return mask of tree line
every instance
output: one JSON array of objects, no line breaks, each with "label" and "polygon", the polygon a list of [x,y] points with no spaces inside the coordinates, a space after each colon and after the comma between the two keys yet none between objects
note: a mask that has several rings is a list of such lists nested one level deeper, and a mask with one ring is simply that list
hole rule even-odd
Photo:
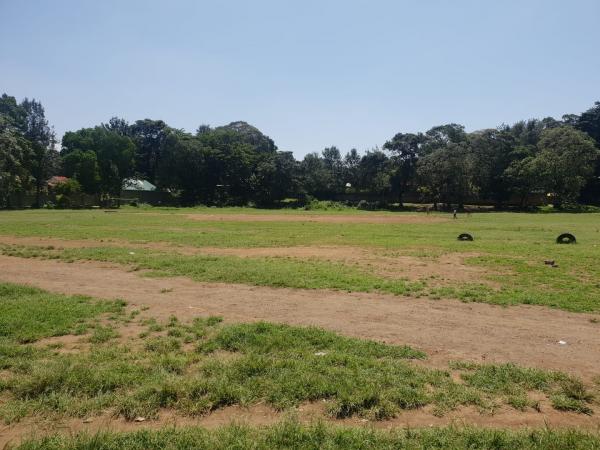
[{"label": "tree line", "polygon": [[549,194],[555,207],[564,207],[575,203],[600,204],[600,101],[582,114],[566,114],[560,120],[552,118],[534,119],[468,133],[462,125],[451,123],[417,133],[397,133],[381,146],[360,154],[355,148],[344,154],[335,146],[307,155],[298,162],[291,152],[279,150],[271,138],[245,122],[234,122],[219,128],[201,124],[193,134],[171,127],[161,120],[143,119],[131,123],[116,117],[97,126],[68,132],[63,136],[60,150],[55,149],[55,134],[45,117],[43,105],[38,101],[26,99],[20,102],[5,93],[0,99],[0,207],[10,207],[10,197],[23,192],[35,193],[36,206],[42,206],[42,194],[51,175],[63,175],[70,179],[61,192],[81,192],[103,198],[119,197],[125,178],[142,178],[171,194],[180,205],[241,205],[274,206],[286,198],[307,199],[332,199],[342,194],[370,195],[388,199],[401,205],[407,196],[438,205],[461,207],[465,202],[479,199],[501,207],[516,200],[522,207],[533,193]]}]

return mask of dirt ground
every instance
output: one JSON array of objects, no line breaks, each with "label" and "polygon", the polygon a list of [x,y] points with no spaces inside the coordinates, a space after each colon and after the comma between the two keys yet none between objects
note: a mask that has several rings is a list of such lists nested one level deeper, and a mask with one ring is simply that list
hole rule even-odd
[{"label": "dirt ground", "polygon": [[278,257],[304,259],[316,259],[339,262],[356,266],[384,277],[414,281],[427,280],[429,285],[442,285],[446,282],[468,282],[481,283],[493,286],[498,284],[486,279],[486,275],[497,275],[501,274],[482,267],[465,264],[464,259],[479,256],[479,253],[452,253],[443,255],[436,259],[430,259],[394,254],[389,251],[379,249],[347,246],[309,246],[238,248],[196,247],[170,244],[166,242],[157,242],[135,243],[115,239],[103,240],[68,240],[55,238],[0,236],[0,244],[34,246],[51,246],[58,248],[112,247],[121,245],[128,247],[178,253],[184,255],[204,255],[250,257]]},{"label": "dirt ground", "polygon": [[[263,320],[299,325],[314,325],[347,335],[395,344],[407,344],[428,352],[430,365],[444,366],[451,360],[462,360],[517,363],[522,365],[565,371],[589,380],[600,374],[600,324],[591,321],[596,315],[573,313],[541,307],[524,305],[507,307],[449,300],[431,300],[370,293],[351,293],[323,290],[306,290],[195,282],[186,278],[148,278],[114,265],[91,262],[68,263],[54,260],[24,259],[0,255],[0,280],[33,285],[50,291],[68,294],[83,294],[103,298],[123,298],[133,307],[149,306],[149,314],[161,318],[175,315],[185,321],[195,316],[220,315],[230,322]],[[566,341],[566,345],[560,345],[557,341]]]},{"label": "dirt ground", "polygon": [[236,406],[231,406],[220,409],[208,415],[195,418],[178,416],[169,410],[159,411],[159,419],[140,422],[129,421],[106,414],[94,417],[68,419],[60,421],[44,422],[27,419],[10,426],[0,426],[0,448],[5,448],[9,444],[17,444],[26,438],[33,438],[55,433],[72,434],[83,432],[93,434],[104,431],[127,432],[143,429],[158,429],[167,427],[199,426],[211,429],[231,423],[264,426],[275,424],[286,418],[292,417],[304,423],[318,420],[339,425],[354,426],[363,426],[387,429],[398,427],[458,426],[473,425],[498,428],[543,427],[575,427],[592,430],[597,429],[600,423],[598,418],[572,413],[559,412],[546,405],[541,406],[542,413],[532,411],[526,412],[518,412],[511,408],[505,408],[492,415],[482,415],[474,408],[464,407],[440,417],[433,416],[427,408],[403,412],[394,419],[376,422],[358,418],[338,420],[332,419],[325,415],[325,402],[304,403],[295,410],[287,412],[278,412],[266,405],[257,405],[247,408]]},{"label": "dirt ground", "polygon": [[[427,352],[428,359],[420,364],[447,369],[448,361],[465,360],[479,362],[513,362],[520,365],[565,371],[591,382],[600,372],[600,324],[590,321],[595,315],[571,313],[536,306],[513,306],[508,308],[492,305],[443,300],[430,300],[379,294],[351,293],[323,290],[306,290],[195,282],[186,278],[150,278],[119,265],[93,262],[68,263],[55,260],[28,259],[0,256],[0,281],[22,283],[65,294],[81,294],[104,298],[120,298],[126,300],[131,308],[149,307],[141,314],[165,320],[173,314],[185,322],[196,316],[221,315],[229,322],[242,322],[263,320],[298,325],[315,325],[346,335],[396,344],[407,344]],[[233,422],[263,425],[275,423],[292,414],[302,421],[318,419],[332,421],[324,413],[325,403],[305,403],[295,411],[284,413],[278,412],[265,405],[257,405],[250,408],[228,407],[199,418],[180,417],[169,411],[161,412],[159,420],[132,422],[106,414],[98,417],[52,421],[31,418],[9,426],[0,426],[0,448],[27,438],[53,433],[96,432],[102,430],[127,431],[144,428],[195,425],[214,427]],[[574,426],[589,429],[600,428],[600,417],[555,411],[545,399],[540,399],[541,412],[530,411],[520,412],[504,406],[493,415],[482,414],[473,408],[461,408],[440,418],[433,415],[428,407],[403,413],[394,419],[375,423],[356,418],[333,421],[340,424],[388,428],[402,426],[472,425],[498,427]],[[76,336],[58,338],[64,345],[64,351],[79,351],[87,345]],[[321,252],[336,253],[332,249],[298,248],[298,252],[308,257],[322,257]],[[121,331],[122,339],[139,334],[139,325],[130,325]],[[255,256],[263,255],[264,249],[234,249]],[[90,245],[90,241],[60,241],[76,245]],[[28,243],[20,239],[20,244],[40,245],[33,237]],[[60,244],[46,239],[46,245]]]}]

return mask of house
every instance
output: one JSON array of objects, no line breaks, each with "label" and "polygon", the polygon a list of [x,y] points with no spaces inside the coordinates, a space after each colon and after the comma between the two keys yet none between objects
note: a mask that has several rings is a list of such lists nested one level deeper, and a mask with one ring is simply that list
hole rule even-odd
[{"label": "house", "polygon": [[172,197],[169,192],[160,190],[154,185],[147,180],[135,178],[124,179],[122,186],[121,199],[128,201],[131,203],[145,203],[153,205],[163,205],[172,203]]},{"label": "house", "polygon": [[47,181],[47,185],[50,189],[55,187],[59,184],[67,182],[70,178],[63,176],[53,176]]},{"label": "house", "polygon": [[156,186],[146,180],[134,178],[130,178],[123,181],[122,190],[125,192],[133,191],[134,192],[138,192],[142,191],[147,192],[152,191],[156,191]]}]

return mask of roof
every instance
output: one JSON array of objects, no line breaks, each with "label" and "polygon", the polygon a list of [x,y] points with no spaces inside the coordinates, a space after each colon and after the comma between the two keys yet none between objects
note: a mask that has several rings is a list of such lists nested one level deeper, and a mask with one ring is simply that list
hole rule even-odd
[{"label": "roof", "polygon": [[53,187],[57,185],[68,181],[69,179],[68,177],[62,176],[53,176],[47,181],[47,185],[51,187]]},{"label": "roof", "polygon": [[148,181],[140,179],[131,178],[123,180],[123,190],[132,191],[155,191],[157,187]]}]

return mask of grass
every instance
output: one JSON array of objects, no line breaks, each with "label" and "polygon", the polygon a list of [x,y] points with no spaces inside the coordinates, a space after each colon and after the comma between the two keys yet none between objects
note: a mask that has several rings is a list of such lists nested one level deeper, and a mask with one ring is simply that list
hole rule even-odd
[{"label": "grass", "polygon": [[86,321],[103,313],[109,313],[120,312],[125,304],[121,301],[104,301],[94,300],[84,296],[68,296],[53,294],[35,288],[6,283],[0,283],[0,338],[6,342],[13,342],[22,344],[36,341],[43,338],[84,332]]},{"label": "grass", "polygon": [[[381,291],[397,294],[417,293],[423,289],[423,283],[385,279],[364,273],[357,269],[340,263],[313,260],[309,261],[281,258],[243,258],[232,256],[207,256],[201,255],[189,256],[139,249],[132,253],[129,248],[117,247],[77,248],[73,249],[53,249],[31,246],[9,246],[0,244],[0,252],[6,255],[25,257],[38,257],[70,261],[77,260],[90,260],[115,262],[152,271],[148,276],[186,276],[198,281],[203,281],[252,284],[256,285],[313,289],[336,289],[363,292]],[[167,293],[172,290],[166,289],[160,293]]]},{"label": "grass", "polygon": [[[519,409],[536,408],[529,398],[531,393],[548,397],[556,409],[592,414],[595,401],[588,387],[575,378],[562,373],[523,368],[508,364],[485,365],[457,363],[447,370],[437,370],[413,364],[411,360],[427,358],[424,353],[406,346],[396,346],[340,336],[314,327],[303,328],[268,323],[224,324],[219,317],[198,318],[184,324],[174,316],[162,323],[152,318],[136,318],[146,329],[142,336],[124,341],[115,341],[116,332],[113,326],[93,324],[93,314],[109,313],[122,307],[121,303],[81,299],[91,310],[80,308],[70,314],[70,322],[56,324],[57,313],[77,298],[52,295],[38,290],[7,285],[3,287],[13,312],[4,319],[6,333],[0,352],[3,356],[5,372],[0,382],[0,418],[8,424],[29,416],[48,418],[83,417],[109,411],[130,421],[137,417],[156,418],[164,407],[183,415],[198,416],[231,405],[249,406],[264,402],[279,410],[289,410],[306,402],[324,401],[327,415],[338,419],[357,416],[372,420],[390,419],[402,411],[417,409],[429,405],[435,415],[443,415],[462,406],[473,406],[485,414],[492,414],[503,404]],[[90,344],[76,352],[62,352],[60,348],[30,345],[32,340],[76,331],[76,324],[89,319],[91,334],[84,340]],[[29,309],[44,311],[29,327],[45,331],[23,333],[19,322]],[[451,370],[460,374],[461,382],[453,381]],[[120,321],[120,326],[127,326],[130,319]]]},{"label": "grass", "polygon": [[[452,298],[505,305],[520,304],[536,304],[578,312],[600,312],[600,266],[596,263],[600,242],[600,223],[598,214],[478,213],[439,223],[404,224],[350,223],[202,221],[188,219],[187,214],[217,214],[280,215],[315,214],[310,211],[278,211],[237,208],[143,209],[126,208],[113,215],[98,211],[1,211],[0,235],[29,236],[90,240],[90,248],[81,249],[2,247],[2,253],[24,256],[43,256],[68,260],[87,259],[118,262],[153,271],[157,275],[183,275],[198,280],[299,288],[325,288],[364,292],[382,291],[394,294]],[[331,245],[356,246],[375,251],[431,259],[448,253],[467,252],[471,255],[464,263],[483,267],[488,271],[481,282],[447,282],[440,284],[427,279],[412,281],[382,275],[368,268],[316,259],[183,255],[165,250],[155,251],[126,247],[128,243],[161,243],[168,246],[215,247],[233,248]],[[554,243],[555,236],[566,231],[576,234],[577,245],[558,245]],[[401,215],[405,213],[345,211],[325,211],[318,214]],[[475,242],[458,242],[455,237],[466,230],[475,236]],[[94,240],[114,243],[114,247],[94,248]],[[545,259],[557,260],[558,267],[543,265]],[[450,218],[448,214],[433,214],[429,217]]]},{"label": "grass", "polygon": [[591,450],[600,448],[600,438],[598,434],[572,430],[553,430],[549,429],[512,431],[492,429],[444,427],[414,430],[404,429],[389,431],[379,431],[372,429],[329,426],[321,423],[306,425],[290,420],[274,426],[257,428],[245,426],[231,425],[214,430],[199,428],[169,428],[152,431],[148,430],[126,433],[79,434],[72,436],[56,436],[27,442],[19,446],[20,450],[70,450],[97,449],[108,450],[209,449],[254,449],[258,450],[285,449],[410,449],[454,450],[469,449],[525,450]]}]

